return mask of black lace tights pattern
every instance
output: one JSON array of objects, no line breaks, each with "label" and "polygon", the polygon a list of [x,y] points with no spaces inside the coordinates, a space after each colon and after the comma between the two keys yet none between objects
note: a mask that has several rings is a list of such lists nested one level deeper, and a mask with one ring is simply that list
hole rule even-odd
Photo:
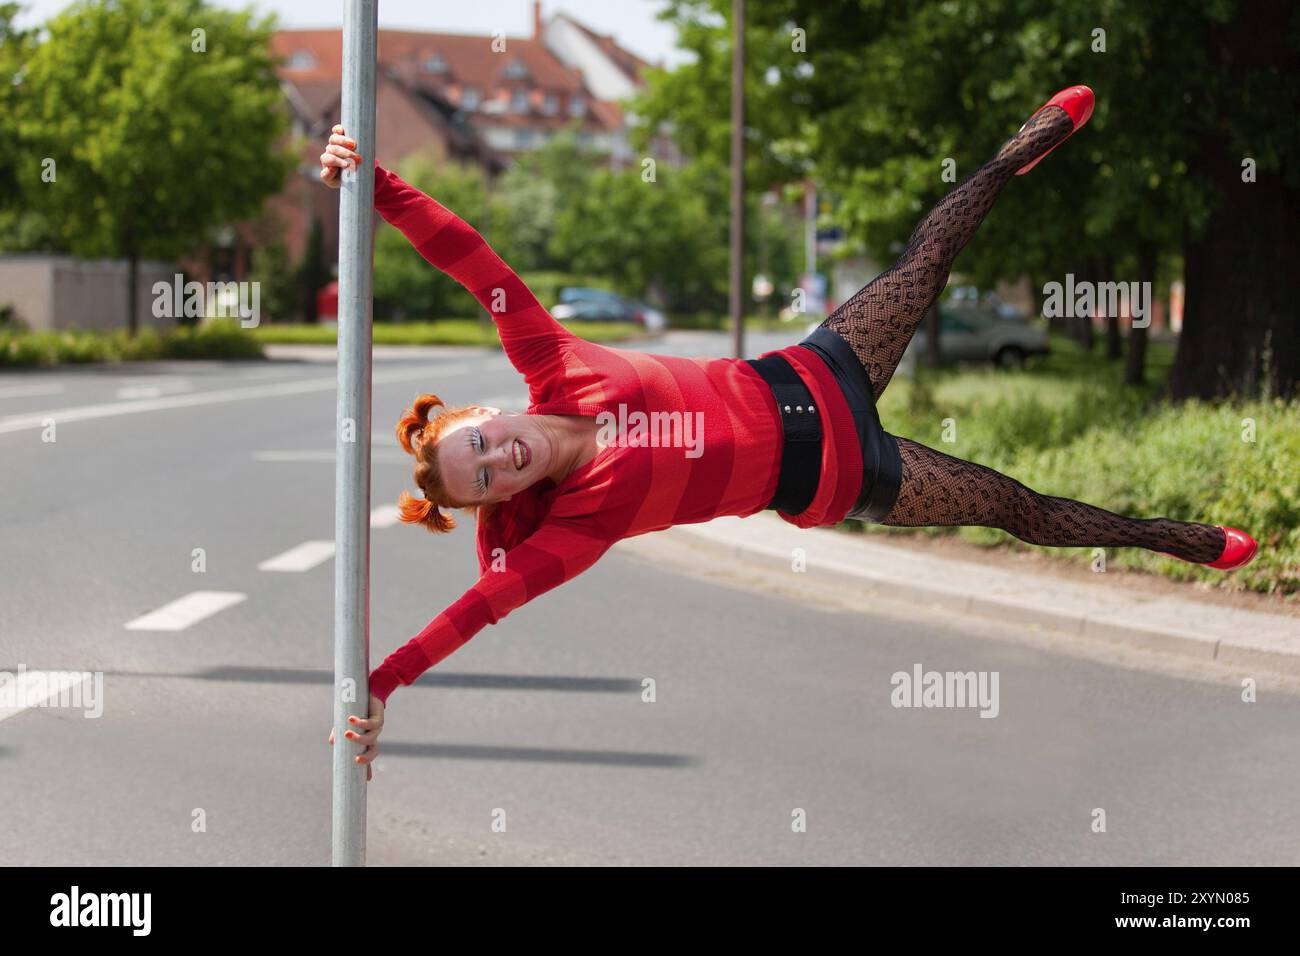
[{"label": "black lace tights pattern", "polygon": [[[897,438],[903,473],[898,497],[881,524],[896,526],[936,526],[975,525],[1002,529],[1024,541],[1038,545],[1090,547],[1140,547],[1197,562],[1214,561],[1222,552],[1225,539],[1219,527],[1160,518],[1132,519],[1078,501],[1039,494],[1014,479],[986,467],[941,453],[911,440]],[[896,264],[845,302],[822,325],[845,338],[868,373],[877,400],[888,384],[914,332],[945,286],[954,261],[1016,171],[1067,137],[1073,125],[1064,110],[1052,107],[1034,116],[992,159],[965,179],[921,220]]]}]

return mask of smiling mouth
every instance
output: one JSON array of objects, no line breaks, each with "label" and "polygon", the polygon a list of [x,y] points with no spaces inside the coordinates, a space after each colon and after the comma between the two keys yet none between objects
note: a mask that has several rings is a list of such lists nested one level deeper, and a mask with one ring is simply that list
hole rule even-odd
[{"label": "smiling mouth", "polygon": [[515,439],[512,445],[512,449],[514,464],[517,470],[523,470],[531,462],[531,452],[527,445],[519,439]]}]

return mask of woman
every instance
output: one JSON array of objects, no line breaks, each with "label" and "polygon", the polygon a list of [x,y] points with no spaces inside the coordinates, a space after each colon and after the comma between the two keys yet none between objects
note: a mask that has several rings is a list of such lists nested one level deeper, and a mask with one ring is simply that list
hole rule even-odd
[{"label": "woman", "polygon": [[[507,356],[527,381],[532,405],[523,415],[480,406],[448,410],[434,394],[421,395],[397,424],[398,441],[416,459],[415,478],[425,497],[400,496],[400,518],[442,533],[455,525],[443,507],[476,511],[480,581],[370,674],[372,718],[354,720],[362,733],[348,736],[366,747],[357,762],[373,761],[387,697],[519,605],[580,574],[622,538],[725,515],[747,516],[770,507],[799,527],[833,525],[849,517],[895,526],[977,525],[1000,528],[1029,543],[1052,546],[1141,547],[1224,570],[1241,567],[1253,557],[1257,544],[1243,532],[1222,526],[1124,517],[1080,502],[1040,494],[997,472],[883,432],[875,408],[915,329],[944,287],[954,260],[1011,178],[1027,172],[1089,120],[1093,105],[1092,90],[1076,85],[1054,96],[987,162],[950,193],[919,223],[898,262],[845,303],[803,342],[754,360],[663,357],[611,349],[583,341],[557,323],[472,227],[383,168],[376,168],[375,206],[431,263],[459,280],[493,314]],[[321,157],[321,180],[332,186],[362,158],[339,126]]]}]

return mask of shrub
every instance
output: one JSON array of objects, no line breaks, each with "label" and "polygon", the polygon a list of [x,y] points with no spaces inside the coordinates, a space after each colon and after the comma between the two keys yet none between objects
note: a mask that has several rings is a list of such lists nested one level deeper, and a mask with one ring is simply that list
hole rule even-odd
[{"label": "shrub", "polygon": [[235,319],[214,319],[194,328],[179,329],[164,338],[162,344],[162,357],[177,359],[239,359],[262,358],[264,354],[260,341],[242,328]]},{"label": "shrub", "polygon": [[[993,467],[1041,493],[1077,499],[1122,514],[1229,525],[1244,529],[1260,540],[1261,552],[1249,566],[1230,575],[1135,548],[1110,549],[1107,560],[1114,566],[1152,570],[1174,578],[1263,591],[1300,592],[1300,484],[1294,479],[1300,462],[1300,400],[1174,404],[1152,397],[1153,389],[1129,389],[1118,384],[1119,369],[1102,361],[1078,365],[1078,356],[1066,355],[1063,363],[1075,366],[1068,372],[925,371],[921,385],[897,378],[883,394],[880,413],[886,430],[949,454]],[[1030,548],[1001,531],[979,528],[928,530],[929,534],[958,533],[977,544]],[[1092,560],[1091,548],[1051,549],[1072,560]],[[943,419],[953,419],[955,441],[944,442]]]},{"label": "shrub", "polygon": [[75,329],[31,332],[0,331],[0,366],[47,366],[66,363],[133,361],[166,358],[189,359],[244,359],[265,357],[259,340],[240,327],[236,320],[220,319],[195,327],[183,327],[161,333],[151,327],[142,329],[133,337],[124,329],[108,331]]}]

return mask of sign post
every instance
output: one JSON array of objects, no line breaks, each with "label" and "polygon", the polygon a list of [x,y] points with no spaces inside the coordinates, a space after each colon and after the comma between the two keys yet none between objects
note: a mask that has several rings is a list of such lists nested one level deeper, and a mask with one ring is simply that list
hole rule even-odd
[{"label": "sign post", "polygon": [[350,715],[368,717],[370,496],[373,225],[377,0],[345,0],[343,27],[342,124],[363,158],[358,171],[342,170],[340,190],[336,442],[335,531],[335,609],[333,793],[332,812],[332,861],[334,866],[360,866],[365,864],[366,810],[366,767],[355,762],[357,748],[343,737]]},{"label": "sign post", "polygon": [[744,235],[744,163],[745,151],[744,128],[744,100],[745,48],[744,25],[745,11],[744,0],[732,0],[732,18],[733,40],[731,104],[731,167],[729,308],[733,337],[732,350],[736,359],[744,358],[743,239]]}]

